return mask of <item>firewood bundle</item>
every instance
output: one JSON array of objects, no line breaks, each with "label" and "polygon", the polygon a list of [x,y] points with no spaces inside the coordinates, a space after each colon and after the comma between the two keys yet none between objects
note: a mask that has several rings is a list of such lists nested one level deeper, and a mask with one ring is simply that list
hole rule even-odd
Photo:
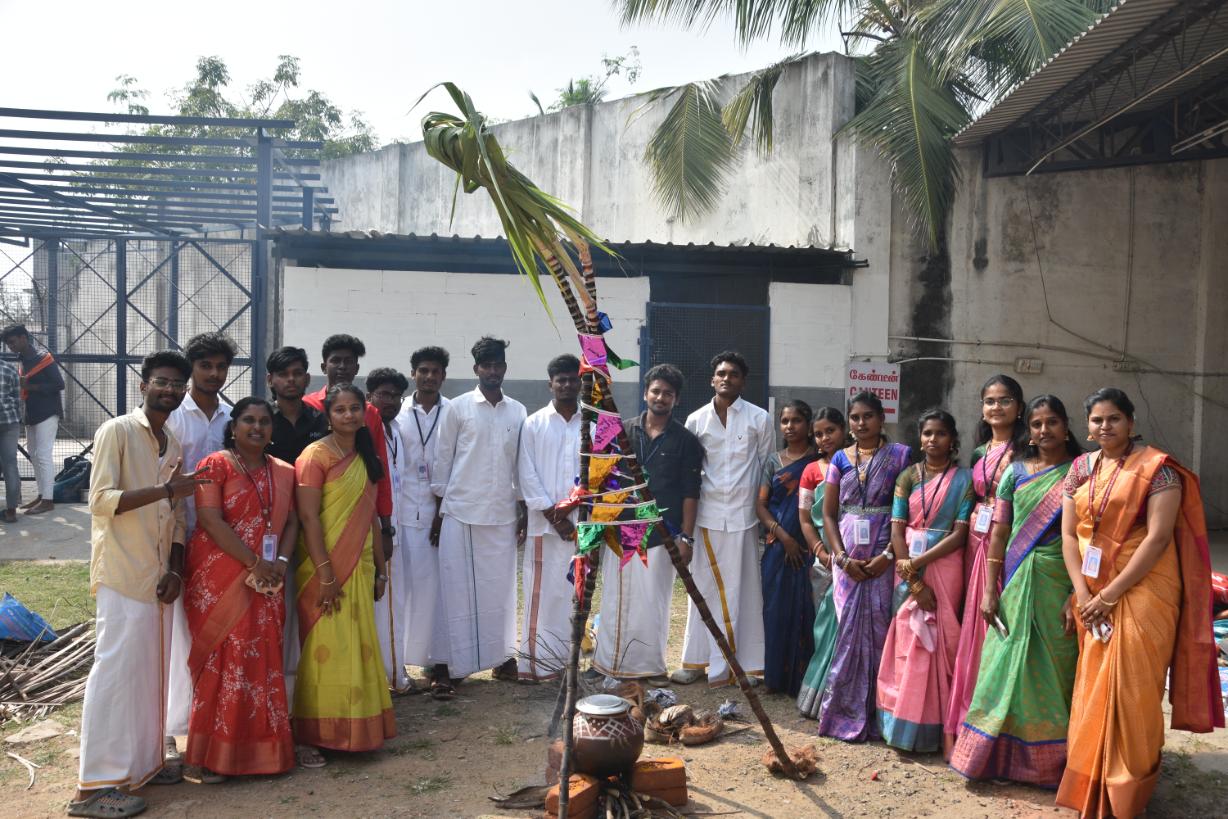
[{"label": "firewood bundle", "polygon": [[92,661],[95,644],[94,624],[91,620],[63,630],[55,640],[49,643],[33,641],[24,646],[10,642],[5,646],[11,656],[0,656],[0,721],[19,717],[24,718],[40,717],[57,707],[82,698]]}]

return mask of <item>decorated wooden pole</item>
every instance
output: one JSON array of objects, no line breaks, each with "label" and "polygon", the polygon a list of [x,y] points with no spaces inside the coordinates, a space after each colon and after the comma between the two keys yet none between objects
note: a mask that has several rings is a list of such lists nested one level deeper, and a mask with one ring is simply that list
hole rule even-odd
[{"label": "decorated wooden pole", "polygon": [[[610,386],[610,369],[635,365],[617,358],[602,336],[610,325],[598,311],[596,286],[589,245],[614,255],[594,232],[575,218],[560,201],[546,193],[507,162],[501,147],[469,96],[451,83],[442,83],[463,116],[433,112],[423,119],[424,144],[429,154],[457,172],[466,194],[485,187],[499,216],[515,264],[528,279],[549,313],[539,275],[539,261],[545,266],[558,289],[580,339],[583,388],[581,481],[570,501],[578,507],[577,554],[573,560],[576,590],[573,606],[572,640],[563,682],[563,754],[560,767],[559,817],[567,815],[580,644],[594,589],[601,551],[606,546],[626,563],[628,548],[645,557],[646,531],[655,526],[690,599],[727,662],[785,774],[797,779],[798,770],[785,750],[719,625],[699,590],[659,512],[620,419]],[[607,513],[625,511],[633,517],[604,515],[595,521],[597,508]],[[601,503],[612,497],[620,498],[617,503]],[[595,418],[597,434],[589,427]]]}]

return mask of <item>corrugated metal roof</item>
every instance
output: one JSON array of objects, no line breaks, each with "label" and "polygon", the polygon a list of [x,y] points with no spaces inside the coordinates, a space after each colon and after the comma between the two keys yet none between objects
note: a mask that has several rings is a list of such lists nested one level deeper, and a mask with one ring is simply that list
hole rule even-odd
[{"label": "corrugated metal roof", "polygon": [[1034,110],[1166,13],[1181,5],[1184,0],[1123,0],[1083,33],[1075,38],[1046,63],[1005,95],[997,104],[956,134],[953,141],[958,146],[975,145],[987,137],[1014,124]]}]

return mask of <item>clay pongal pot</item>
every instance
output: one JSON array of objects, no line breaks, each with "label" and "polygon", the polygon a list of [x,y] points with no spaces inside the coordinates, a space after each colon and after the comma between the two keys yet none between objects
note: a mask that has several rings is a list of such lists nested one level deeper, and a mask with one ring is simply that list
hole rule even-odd
[{"label": "clay pongal pot", "polygon": [[573,723],[573,766],[576,771],[600,777],[604,777],[629,772],[642,751],[644,741],[643,724],[631,714],[632,703],[623,698],[607,694],[598,694],[579,700]]}]

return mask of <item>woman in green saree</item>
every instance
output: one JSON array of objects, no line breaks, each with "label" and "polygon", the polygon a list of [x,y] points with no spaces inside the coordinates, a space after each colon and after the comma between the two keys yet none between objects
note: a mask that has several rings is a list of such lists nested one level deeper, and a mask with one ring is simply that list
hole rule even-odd
[{"label": "woman in green saree", "polygon": [[815,600],[815,617],[813,625],[814,648],[796,700],[799,713],[812,719],[818,719],[821,700],[834,650],[837,631],[837,611],[834,603],[830,552],[826,549],[823,539],[823,516],[824,480],[831,457],[847,443],[847,430],[843,412],[833,407],[823,407],[816,413],[812,428],[815,444],[820,454],[819,459],[808,465],[803,473],[799,489],[799,502],[802,532],[815,559],[810,571]]},{"label": "woman in green saree", "polygon": [[[1042,395],[1030,401],[1025,414],[1027,441],[1016,442],[1016,456],[999,483],[987,560],[987,578],[979,613],[989,625],[971,705],[960,728],[950,765],[970,779],[1007,779],[1055,789],[1060,782],[1066,761],[1066,738],[1078,650],[1070,604],[1072,588],[1063,559],[1061,529],[1062,487],[1072,459],[1083,451],[1070,431],[1066,408],[1056,396]],[[1004,584],[1000,599],[997,590],[999,577]]]}]

